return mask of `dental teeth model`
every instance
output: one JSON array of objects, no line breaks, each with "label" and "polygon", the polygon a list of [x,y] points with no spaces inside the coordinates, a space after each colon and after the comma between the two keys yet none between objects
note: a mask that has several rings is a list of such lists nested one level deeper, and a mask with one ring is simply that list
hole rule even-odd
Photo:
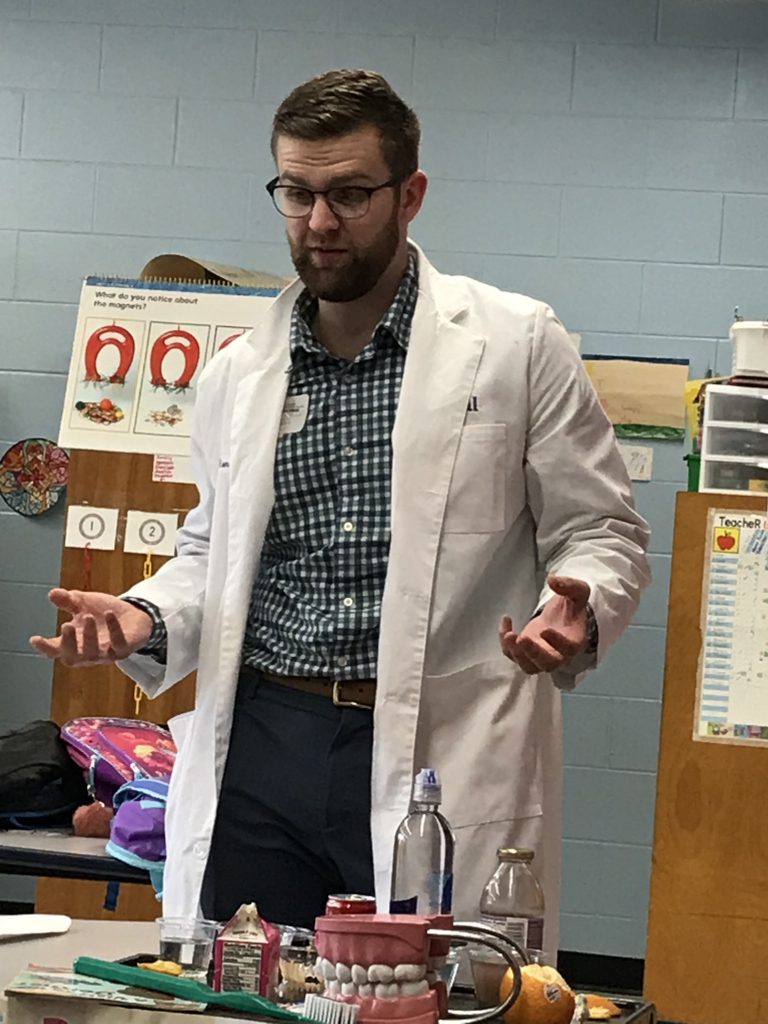
[{"label": "dental teeth model", "polygon": [[[318,918],[316,922],[317,974],[325,979],[325,996],[359,1006],[358,1022],[395,1021],[399,1024],[436,1024],[446,1000],[444,987],[435,974],[434,967],[448,950],[428,937],[428,929],[435,926],[435,919],[413,915],[344,915]],[[442,918],[441,923],[449,924],[450,918]]]}]

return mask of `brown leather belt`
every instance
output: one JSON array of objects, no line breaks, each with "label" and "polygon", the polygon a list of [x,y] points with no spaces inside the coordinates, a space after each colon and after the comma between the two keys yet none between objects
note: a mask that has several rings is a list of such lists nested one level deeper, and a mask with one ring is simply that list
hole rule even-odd
[{"label": "brown leather belt", "polygon": [[355,707],[373,709],[375,701],[376,679],[356,680],[335,680],[327,678],[297,677],[281,676],[263,672],[263,678],[272,683],[303,692],[323,696],[331,700],[336,707]]}]

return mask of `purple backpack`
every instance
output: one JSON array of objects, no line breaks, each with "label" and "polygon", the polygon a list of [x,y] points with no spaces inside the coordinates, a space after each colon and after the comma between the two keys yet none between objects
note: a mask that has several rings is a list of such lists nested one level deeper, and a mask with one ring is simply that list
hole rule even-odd
[{"label": "purple backpack", "polygon": [[128,864],[147,870],[158,897],[162,897],[163,873],[166,856],[165,833],[165,812],[168,789],[168,780],[154,779],[138,779],[126,783],[118,789],[113,798],[115,813],[111,826],[111,834],[106,846],[106,852]]},{"label": "purple backpack", "polygon": [[72,719],[61,728],[61,736],[73,760],[84,770],[91,795],[111,807],[117,790],[125,783],[141,778],[169,779],[175,760],[176,748],[169,731],[155,724],[139,720],[107,717],[92,717]]}]

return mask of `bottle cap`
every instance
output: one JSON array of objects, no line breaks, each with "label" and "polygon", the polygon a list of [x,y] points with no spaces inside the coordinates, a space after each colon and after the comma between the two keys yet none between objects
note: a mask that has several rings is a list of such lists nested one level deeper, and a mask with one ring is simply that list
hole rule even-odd
[{"label": "bottle cap", "polygon": [[438,804],[441,802],[442,794],[441,785],[436,771],[431,768],[423,768],[417,774],[414,781],[413,798],[414,802]]},{"label": "bottle cap", "polygon": [[523,848],[510,848],[499,848],[497,851],[497,858],[501,861],[531,862],[534,858],[534,850]]}]

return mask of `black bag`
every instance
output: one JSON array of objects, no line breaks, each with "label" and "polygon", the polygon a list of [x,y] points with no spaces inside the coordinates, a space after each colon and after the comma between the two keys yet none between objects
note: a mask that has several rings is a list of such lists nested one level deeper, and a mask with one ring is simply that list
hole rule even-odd
[{"label": "black bag", "polygon": [[70,757],[60,735],[60,729],[53,721],[32,721],[19,729],[0,735],[0,828],[70,825],[74,808],[89,802],[83,773]]}]

